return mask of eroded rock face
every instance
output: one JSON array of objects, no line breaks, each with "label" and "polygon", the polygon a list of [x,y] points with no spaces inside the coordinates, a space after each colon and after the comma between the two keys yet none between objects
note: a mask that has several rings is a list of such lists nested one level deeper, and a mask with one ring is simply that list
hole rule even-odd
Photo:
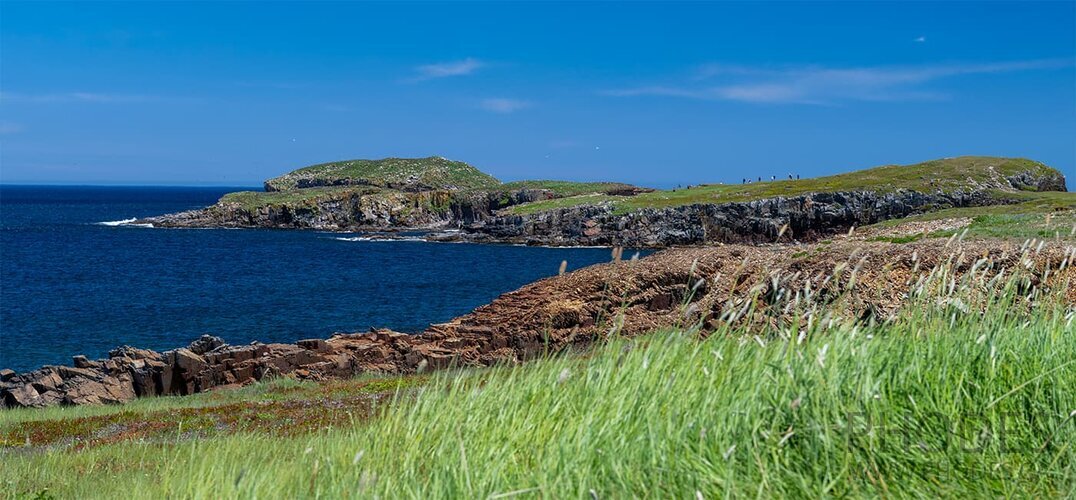
[{"label": "eroded rock face", "polygon": [[[790,245],[759,247],[736,245],[665,250],[642,259],[597,265],[527,285],[450,322],[429,327],[424,333],[411,335],[385,330],[335,335],[328,339],[309,339],[290,344],[227,345],[217,337],[204,336],[186,347],[162,353],[124,346],[111,351],[108,359],[92,361],[77,356],[80,367],[47,366],[24,374],[0,369],[0,407],[13,407],[122,403],[138,397],[191,394],[224,387],[235,387],[278,375],[314,380],[349,377],[362,373],[398,374],[463,365],[478,366],[519,362],[545,353],[561,351],[603,340],[610,330],[610,318],[617,318],[618,335],[636,335],[697,320],[704,332],[726,318],[730,306],[737,310],[748,300],[756,301],[752,309],[782,315],[789,311],[780,300],[797,294],[770,293],[774,286],[815,290],[815,296],[848,292],[854,300],[841,301],[848,317],[874,316],[883,319],[896,313],[909,290],[937,264],[947,263],[956,282],[975,265],[979,279],[989,280],[992,272],[1027,272],[1029,287],[1061,288],[1070,304],[1076,304],[1076,266],[1061,266],[1076,260],[1076,249],[1052,242],[1035,251],[1011,243],[923,241],[904,245],[839,240],[826,246]],[[830,279],[836,268],[857,269],[856,278]],[[753,284],[770,288],[753,293]]]},{"label": "eroded rock face", "polygon": [[161,227],[262,227],[342,231],[435,228],[448,227],[488,219],[498,210],[512,205],[553,198],[552,191],[537,189],[523,189],[508,192],[484,191],[358,192],[328,193],[308,203],[267,205],[251,208],[238,203],[222,202],[207,208],[148,218],[136,222]]},{"label": "eroded rock face", "polygon": [[805,240],[845,232],[850,228],[938,209],[996,204],[1001,202],[983,192],[927,194],[905,190],[893,193],[855,192],[816,193],[793,197],[778,197],[749,202],[698,204],[656,209],[643,209],[624,214],[616,214],[610,205],[581,206],[523,215],[506,215],[492,218],[465,228],[468,232],[463,238],[475,241],[494,241],[561,246],[576,245],[602,245],[636,247],[660,247],[714,243],[770,243],[778,241]]}]

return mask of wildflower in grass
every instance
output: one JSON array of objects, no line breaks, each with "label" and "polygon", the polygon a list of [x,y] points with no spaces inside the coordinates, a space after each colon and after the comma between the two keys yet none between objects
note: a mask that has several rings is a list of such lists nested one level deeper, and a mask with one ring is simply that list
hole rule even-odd
[{"label": "wildflower in grass", "polygon": [[563,384],[570,377],[571,373],[568,368],[564,368],[558,376],[557,380],[557,384]]},{"label": "wildflower in grass", "polygon": [[820,366],[824,368],[825,364],[826,357],[829,349],[829,345],[827,342],[819,351],[817,358],[817,361]]}]

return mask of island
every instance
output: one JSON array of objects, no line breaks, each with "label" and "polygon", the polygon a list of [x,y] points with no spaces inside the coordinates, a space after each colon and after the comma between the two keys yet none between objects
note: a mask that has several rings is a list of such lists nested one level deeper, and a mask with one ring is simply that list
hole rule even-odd
[{"label": "island", "polygon": [[503,183],[468,164],[439,157],[408,159],[354,160],[312,165],[266,181],[265,191],[228,193],[211,207],[133,221],[158,227],[221,227],[306,229],[384,233],[406,230],[424,230],[430,240],[566,246],[617,246],[655,248],[679,245],[813,241],[857,227],[946,209],[1008,205],[1024,210],[1055,202],[1065,205],[1067,198],[1054,196],[1067,191],[1064,175],[1046,165],[1027,159],[967,156],[934,160],[911,165],[888,165],[812,179],[759,180],[737,184],[706,184],[670,190],[656,190],[615,182],[523,181]]}]

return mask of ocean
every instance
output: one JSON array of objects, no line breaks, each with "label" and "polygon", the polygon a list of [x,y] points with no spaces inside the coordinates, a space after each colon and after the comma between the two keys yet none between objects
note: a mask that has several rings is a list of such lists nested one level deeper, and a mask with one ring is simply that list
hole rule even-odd
[{"label": "ocean", "polygon": [[414,333],[433,323],[447,321],[520,286],[557,273],[562,259],[573,269],[610,260],[609,248],[552,248],[401,241],[366,241],[359,235],[296,230],[227,229],[164,229],[120,225],[118,221],[201,207],[238,188],[144,187],[73,187],[0,185],[0,367],[24,371],[46,364],[68,364],[76,353],[99,359],[115,346],[126,345],[162,350],[183,346],[203,334],[221,335],[228,343],[287,342],[379,327]]}]

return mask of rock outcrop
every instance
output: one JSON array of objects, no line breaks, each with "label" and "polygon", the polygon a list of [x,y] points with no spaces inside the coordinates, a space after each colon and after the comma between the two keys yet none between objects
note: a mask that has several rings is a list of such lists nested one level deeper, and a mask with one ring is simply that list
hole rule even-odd
[{"label": "rock outcrop", "polygon": [[[671,249],[640,259],[593,266],[525,286],[448,323],[434,325],[416,336],[385,330],[298,341],[294,344],[258,344],[231,346],[216,337],[204,336],[186,347],[161,353],[129,347],[116,348],[102,361],[75,356],[73,366],[49,366],[22,374],[0,369],[0,408],[122,403],[138,397],[191,394],[219,388],[236,387],[274,376],[288,376],[310,380],[350,377],[362,373],[406,373],[453,366],[516,363],[542,354],[585,346],[603,339],[612,331],[631,336],[670,326],[697,325],[705,335],[725,322],[800,321],[788,315],[791,300],[806,289],[820,301],[843,294],[844,317],[885,319],[899,311],[910,289],[941,265],[950,266],[946,278],[956,283],[974,267],[974,276],[984,283],[1003,269],[1006,276],[1025,276],[1021,298],[1037,289],[1060,290],[1069,304],[1076,304],[1076,265],[1076,249],[1055,243],[1031,246],[992,242],[946,242],[932,240],[903,245],[842,240],[823,246],[796,245],[756,247],[739,245]],[[758,316],[743,316],[742,311],[754,311]]]}]

